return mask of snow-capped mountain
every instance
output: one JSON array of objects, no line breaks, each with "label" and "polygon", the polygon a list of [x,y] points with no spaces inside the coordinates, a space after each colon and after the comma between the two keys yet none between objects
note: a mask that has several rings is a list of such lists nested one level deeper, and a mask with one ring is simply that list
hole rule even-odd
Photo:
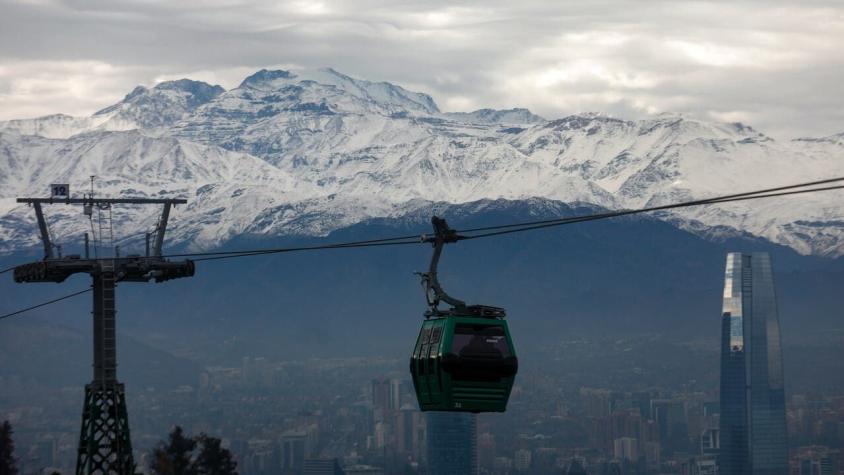
[{"label": "snow-capped mountain", "polygon": [[457,121],[469,123],[488,124],[513,124],[516,126],[509,133],[518,133],[518,125],[531,124],[537,124],[547,121],[543,118],[534,114],[527,109],[521,108],[515,108],[507,110],[497,110],[485,108],[470,112],[452,112],[444,114],[450,118]]},{"label": "snow-capped mountain", "polygon": [[[432,98],[389,83],[358,80],[329,69],[294,71],[258,71],[231,90],[187,79],[161,83],[151,88],[139,86],[118,103],[88,117],[55,116],[0,122],[0,232],[2,250],[36,242],[31,212],[13,201],[19,195],[44,195],[50,182],[68,182],[78,194],[89,187],[89,175],[96,175],[97,194],[113,196],[181,196],[191,204],[175,213],[170,238],[194,247],[214,247],[237,235],[322,234],[372,217],[395,217],[435,207],[437,203],[463,203],[488,199],[527,200],[533,198],[589,203],[609,208],[632,208],[844,175],[844,135],[779,142],[745,125],[705,122],[671,114],[636,122],[589,113],[548,121],[524,109],[441,112]],[[680,226],[704,234],[713,229],[747,232],[793,247],[800,252],[836,256],[844,254],[844,235],[838,191],[802,196],[697,208],[661,216]],[[50,209],[52,232],[61,239],[76,240],[89,224],[73,208]],[[152,228],[155,217],[141,209],[128,209],[115,219],[120,235],[131,235]]]},{"label": "snow-capped mountain", "polygon": [[222,87],[209,85],[203,82],[182,79],[180,80],[163,82],[150,89],[139,85],[120,102],[97,112],[93,115],[94,119],[103,118],[107,129],[114,130],[144,129],[148,130],[170,125],[186,116],[200,106],[207,103],[226,91]]},{"label": "snow-capped mountain", "polygon": [[75,117],[64,114],[55,114],[33,119],[15,120],[0,122],[0,131],[15,132],[26,135],[36,135],[48,138],[67,138],[80,133],[98,130],[105,131],[116,131],[141,129],[150,134],[154,134],[157,129],[169,125],[185,116],[201,105],[213,99],[225,91],[222,87],[209,85],[203,82],[182,79],[175,81],[167,81],[158,84],[152,88],[138,86],[120,102],[99,111],[88,117]]}]

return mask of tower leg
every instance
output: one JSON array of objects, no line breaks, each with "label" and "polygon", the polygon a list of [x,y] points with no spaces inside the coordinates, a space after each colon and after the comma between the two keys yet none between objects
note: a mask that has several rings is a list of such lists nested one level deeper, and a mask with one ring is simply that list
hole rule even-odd
[{"label": "tower leg", "polygon": [[100,262],[100,272],[93,273],[94,378],[92,382],[85,387],[85,397],[77,460],[76,475],[103,474],[129,475],[134,474],[135,465],[133,459],[124,387],[116,379],[116,340],[115,319],[116,315],[115,296],[116,281],[112,261],[104,260]]},{"label": "tower leg", "polygon": [[103,388],[93,383],[85,386],[85,398],[76,469],[76,475],[106,474],[127,475],[134,474],[135,465],[133,459],[124,388],[123,384],[116,384],[110,388]]}]

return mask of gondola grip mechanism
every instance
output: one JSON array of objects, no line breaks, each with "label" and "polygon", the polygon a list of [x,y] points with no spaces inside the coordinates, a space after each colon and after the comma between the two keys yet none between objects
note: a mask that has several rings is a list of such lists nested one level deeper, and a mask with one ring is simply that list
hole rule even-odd
[{"label": "gondola grip mechanism", "polygon": [[[432,243],[434,251],[427,273],[418,273],[422,278],[422,284],[425,289],[426,297],[430,310],[425,314],[429,316],[439,315],[456,311],[466,311],[466,303],[449,295],[439,283],[437,270],[444,244],[449,243],[454,243],[463,238],[454,230],[449,227],[445,219],[433,216],[431,220],[434,230],[434,235],[422,235],[422,241]],[[440,302],[444,302],[452,306],[451,311],[444,311],[439,308]]]}]

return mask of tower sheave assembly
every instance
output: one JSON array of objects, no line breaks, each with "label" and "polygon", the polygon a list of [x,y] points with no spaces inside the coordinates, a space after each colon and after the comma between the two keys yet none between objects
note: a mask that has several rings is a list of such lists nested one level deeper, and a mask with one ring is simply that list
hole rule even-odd
[{"label": "tower sheave assembly", "polygon": [[[83,198],[71,198],[64,193],[57,197],[54,191],[54,198],[19,198],[16,202],[31,204],[35,210],[45,254],[44,260],[19,266],[14,271],[14,280],[19,283],[46,282],[61,283],[74,273],[86,273],[92,277],[93,312],[93,380],[86,385],[76,470],[77,475],[100,474],[135,474],[135,464],[133,459],[124,387],[117,379],[116,342],[116,283],[121,282],[159,282],[194,275],[194,264],[191,260],[171,261],[164,258],[161,251],[170,210],[173,205],[187,203],[181,199],[94,198],[92,194]],[[95,246],[95,256],[90,258],[88,234],[85,238],[85,256],[73,255],[62,256],[59,247],[51,239],[42,208],[46,204],[82,205],[85,215],[92,219],[92,233],[94,209],[98,215],[99,240],[95,238],[95,244],[113,240],[105,235],[113,236],[111,225],[111,207],[116,204],[144,205],[149,204],[163,205],[163,209],[154,233],[154,244],[150,253],[149,241],[152,235],[147,235],[147,255],[119,256],[118,248]]]},{"label": "tower sheave assembly", "polygon": [[720,438],[719,473],[723,475],[787,475],[789,471],[780,331],[771,259],[768,253],[731,253],[727,255],[721,332]]}]

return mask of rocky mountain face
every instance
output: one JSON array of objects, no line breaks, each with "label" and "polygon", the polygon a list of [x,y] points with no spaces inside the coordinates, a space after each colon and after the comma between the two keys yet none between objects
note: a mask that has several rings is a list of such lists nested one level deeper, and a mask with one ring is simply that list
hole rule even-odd
[{"label": "rocky mountain face", "polygon": [[182,79],[175,81],[163,82],[150,89],[142,86],[137,87],[120,102],[95,113],[93,118],[104,118],[106,123],[112,124],[109,128],[113,130],[150,129],[171,125],[204,104],[210,102],[225,91],[222,87],[209,85],[203,82]]},{"label": "rocky mountain face", "polygon": [[[31,211],[15,203],[15,196],[44,196],[49,183],[70,183],[74,195],[88,191],[90,175],[96,175],[95,190],[101,196],[185,197],[190,203],[173,214],[170,239],[194,249],[221,246],[236,236],[322,235],[373,218],[396,218],[415,213],[431,213],[444,203],[547,200],[595,205],[607,208],[632,208],[844,175],[844,135],[780,141],[742,124],[709,123],[671,114],[634,122],[597,114],[580,114],[548,121],[524,109],[441,112],[432,98],[389,83],[357,80],[330,69],[295,71],[257,71],[232,90],[185,79],[136,88],[120,102],[86,118],[61,115],[0,122],[0,251],[33,246],[37,238]],[[658,216],[680,227],[717,240],[744,232],[792,247],[802,254],[844,255],[844,221],[839,191],[705,207]],[[76,241],[91,226],[76,207],[56,206],[49,209],[51,231],[58,241]],[[115,232],[124,237],[152,229],[156,216],[147,208],[114,209]]]}]

